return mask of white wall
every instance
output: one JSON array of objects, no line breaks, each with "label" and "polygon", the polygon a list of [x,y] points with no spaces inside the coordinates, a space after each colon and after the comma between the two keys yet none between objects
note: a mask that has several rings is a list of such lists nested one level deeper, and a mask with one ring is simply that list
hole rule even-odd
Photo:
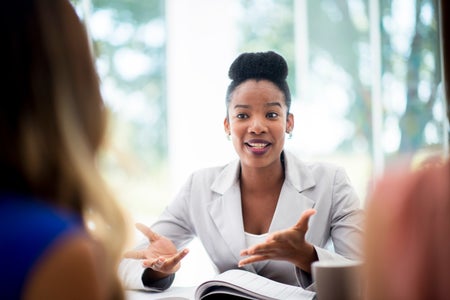
[{"label": "white wall", "polygon": [[[233,0],[222,0],[218,1],[204,0],[168,0],[166,4],[167,38],[167,77],[169,136],[169,156],[172,193],[175,194],[191,172],[199,168],[224,164],[237,156],[234,151],[231,142],[227,140],[223,127],[223,121],[226,112],[225,105],[225,95],[229,80],[227,75],[229,66],[236,56],[236,40],[235,15],[237,11],[234,7],[237,2]],[[211,277],[214,271],[199,241],[195,241],[189,247],[191,251],[182,263],[182,269],[177,273],[175,285],[186,286],[195,285]]]},{"label": "white wall", "polygon": [[231,144],[226,138],[223,127],[223,120],[225,116],[225,95],[229,80],[227,75],[229,66],[236,56],[236,31],[234,19],[237,10],[233,7],[238,3],[233,0],[220,1],[202,0],[168,0],[166,4],[167,38],[167,77],[169,136],[169,160],[173,181],[172,185],[176,190],[187,178],[192,171],[202,167],[224,164],[236,156]]}]

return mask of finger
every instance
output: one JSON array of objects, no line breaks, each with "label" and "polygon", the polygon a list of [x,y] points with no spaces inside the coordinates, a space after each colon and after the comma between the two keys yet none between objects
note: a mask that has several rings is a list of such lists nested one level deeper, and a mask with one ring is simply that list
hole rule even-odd
[{"label": "finger", "polygon": [[272,251],[273,248],[277,247],[276,244],[277,241],[272,239],[270,236],[266,241],[252,246],[248,248],[241,251],[241,255],[243,256],[245,255],[264,254],[264,253]]},{"label": "finger", "polygon": [[178,263],[189,253],[189,249],[186,248],[176,254],[172,259],[177,263]]},{"label": "finger", "polygon": [[164,264],[165,259],[161,257],[154,259],[147,259],[142,261],[142,266],[146,268],[151,268],[157,271],[158,271],[160,267]]},{"label": "finger", "polygon": [[151,242],[156,240],[159,239],[159,235],[154,232],[147,226],[141,223],[136,223],[136,228],[146,236],[149,240]]},{"label": "finger", "polygon": [[243,256],[254,255],[256,253],[257,249],[256,250],[254,246],[251,247],[243,250],[241,250],[240,255]]},{"label": "finger", "polygon": [[240,255],[241,256],[248,256],[249,254],[248,249],[243,249],[245,250],[241,250]]},{"label": "finger", "polygon": [[250,264],[256,262],[263,261],[269,259],[269,257],[264,255],[254,255],[243,259],[239,261],[238,266],[238,267],[242,267],[242,266]]},{"label": "finger", "polygon": [[129,251],[125,252],[123,256],[126,258],[137,259],[145,259],[145,251],[143,250],[132,250],[134,251]]},{"label": "finger", "polygon": [[142,265],[147,268],[151,268],[156,271],[167,273],[172,273],[176,271],[179,267],[179,262],[188,254],[189,250],[187,249],[183,249],[183,250],[179,252],[173,256],[169,258],[167,257],[160,257],[156,259],[150,260],[146,260],[142,262]]},{"label": "finger", "polygon": [[307,232],[308,228],[308,226],[309,218],[316,213],[316,210],[314,209],[309,209],[305,211],[304,211],[301,216],[299,220],[295,226],[294,227],[298,230],[302,231],[303,232]]},{"label": "finger", "polygon": [[270,256],[274,254],[277,250],[279,248],[274,245],[275,246],[267,246],[265,245],[260,247],[254,248],[253,247],[251,248],[242,250],[240,253],[241,256],[257,256],[255,255],[264,256]]},{"label": "finger", "polygon": [[188,254],[189,250],[187,249],[183,249],[183,250],[179,252],[165,261],[165,266],[163,267],[173,268],[178,264],[179,264],[182,259]]}]

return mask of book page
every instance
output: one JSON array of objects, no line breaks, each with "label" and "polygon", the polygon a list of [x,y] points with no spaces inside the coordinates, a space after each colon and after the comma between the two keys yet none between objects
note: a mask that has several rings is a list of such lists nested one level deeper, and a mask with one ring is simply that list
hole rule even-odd
[{"label": "book page", "polygon": [[[232,294],[251,299],[263,299],[267,300],[278,299],[288,300],[301,299],[314,299],[315,293],[296,286],[289,285],[277,282],[251,272],[237,269],[227,271],[218,275],[213,279],[205,282],[198,287],[195,294],[195,299],[200,300],[206,294],[213,294],[220,293]],[[234,292],[230,293],[230,289],[234,290]]]}]

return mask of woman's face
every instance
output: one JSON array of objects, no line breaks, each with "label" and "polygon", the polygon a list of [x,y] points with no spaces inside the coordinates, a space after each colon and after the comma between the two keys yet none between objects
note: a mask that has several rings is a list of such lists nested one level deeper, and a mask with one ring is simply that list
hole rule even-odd
[{"label": "woman's face", "polygon": [[233,91],[228,109],[228,118],[225,119],[224,124],[226,133],[230,135],[235,149],[240,158],[243,167],[251,167],[260,168],[272,166],[274,164],[279,164],[280,155],[284,147],[285,133],[292,131],[294,125],[293,114],[288,115],[283,92],[274,84],[267,80],[247,80],[241,84]]}]

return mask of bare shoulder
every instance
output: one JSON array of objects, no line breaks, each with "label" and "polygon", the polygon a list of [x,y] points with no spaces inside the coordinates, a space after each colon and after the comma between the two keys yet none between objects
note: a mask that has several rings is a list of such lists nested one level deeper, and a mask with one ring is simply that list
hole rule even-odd
[{"label": "bare shoulder", "polygon": [[102,274],[103,265],[101,248],[87,236],[79,233],[76,233],[62,238],[55,242],[50,248],[36,264],[31,272],[29,276],[25,290],[24,299],[105,299],[108,288],[104,278],[108,277]]}]

